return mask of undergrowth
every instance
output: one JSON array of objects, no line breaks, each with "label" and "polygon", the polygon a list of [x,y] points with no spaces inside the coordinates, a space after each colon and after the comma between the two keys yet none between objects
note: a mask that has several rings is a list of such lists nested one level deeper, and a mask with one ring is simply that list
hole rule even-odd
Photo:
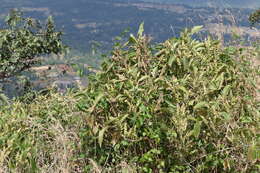
[{"label": "undergrowth", "polygon": [[29,100],[16,101],[10,106],[1,107],[0,126],[0,172],[125,172],[251,172],[260,172],[260,128],[259,102],[256,98],[256,82],[257,74],[251,63],[251,58],[257,55],[252,49],[234,47],[222,47],[219,42],[210,38],[200,41],[191,38],[202,28],[198,27],[183,32],[179,38],[172,38],[160,44],[151,45],[148,38],[143,35],[143,23],[139,29],[137,36],[130,35],[129,41],[115,47],[110,58],[103,63],[100,72],[89,77],[89,84],[86,89],[75,92],[70,92],[63,96],[54,92],[42,94],[35,97],[24,98]]},{"label": "undergrowth", "polygon": [[[19,101],[14,102],[11,106],[1,108],[0,125],[0,172],[6,173],[7,172],[55,172],[71,172],[75,167],[74,163],[75,155],[79,150],[78,145],[80,140],[78,134],[82,118],[81,119],[75,107],[76,101],[71,95],[63,96],[57,93],[52,92],[38,96],[31,101],[32,97],[24,98],[23,103]],[[29,104],[25,103],[29,101],[31,102]]]}]

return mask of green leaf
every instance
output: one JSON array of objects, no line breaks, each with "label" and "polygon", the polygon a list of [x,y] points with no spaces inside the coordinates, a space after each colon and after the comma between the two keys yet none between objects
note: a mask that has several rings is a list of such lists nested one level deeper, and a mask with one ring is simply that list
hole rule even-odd
[{"label": "green leaf", "polygon": [[178,88],[186,94],[189,94],[189,91],[183,86],[179,86]]},{"label": "green leaf", "polygon": [[195,138],[198,138],[201,130],[201,126],[202,122],[201,121],[197,121],[194,125],[192,132],[193,130],[193,133],[192,133]]},{"label": "green leaf", "polygon": [[147,75],[143,76],[138,80],[138,83],[144,80],[149,78],[149,76]]},{"label": "green leaf", "polygon": [[193,48],[197,51],[201,50],[203,49],[199,49],[201,48],[205,49],[204,45],[206,44],[203,43],[197,43]]},{"label": "green leaf", "polygon": [[100,132],[99,130],[98,140],[99,146],[102,147],[103,140],[105,131],[109,128],[108,127],[104,127]]},{"label": "green leaf", "polygon": [[204,26],[200,25],[198,26],[194,26],[191,30],[191,34],[194,34],[199,32],[199,30],[200,32],[203,27]]},{"label": "green leaf", "polygon": [[250,146],[248,150],[247,156],[250,161],[253,161],[260,160],[260,147],[254,144]]},{"label": "green leaf", "polygon": [[137,41],[134,35],[132,34],[130,34],[129,41],[129,43],[136,44],[137,42]]},{"label": "green leaf", "polygon": [[221,112],[221,114],[224,118],[225,120],[229,121],[231,118],[230,114],[229,114],[226,112]]},{"label": "green leaf", "polygon": [[168,64],[171,68],[173,63],[176,59],[176,58],[173,54],[169,59],[168,62]]},{"label": "green leaf", "polygon": [[144,22],[142,22],[139,26],[138,35],[137,33],[138,37],[141,37],[143,35],[144,29]]},{"label": "green leaf", "polygon": [[156,76],[158,73],[158,66],[157,66],[153,68],[152,72],[152,76],[155,77],[156,77]]},{"label": "green leaf", "polygon": [[231,89],[231,85],[227,85],[227,87],[226,85],[222,92],[222,95],[225,97],[228,95]]},{"label": "green leaf", "polygon": [[202,108],[206,108],[204,107],[208,108],[209,106],[207,102],[201,102],[197,103],[194,107],[195,110]]},{"label": "green leaf", "polygon": [[91,114],[94,110],[96,106],[99,102],[104,96],[103,92],[102,94],[101,92],[96,98],[93,105],[89,110],[89,111]]},{"label": "green leaf", "polygon": [[128,56],[127,54],[128,58],[132,58],[136,56],[136,52],[129,52]]},{"label": "green leaf", "polygon": [[179,44],[179,42],[173,42],[172,47],[173,50],[176,49]]},{"label": "green leaf", "polygon": [[9,102],[7,96],[3,95],[5,94],[0,93],[0,104],[1,106],[1,102],[5,104],[8,104]]},{"label": "green leaf", "polygon": [[217,84],[218,89],[221,89],[224,82],[224,73],[221,73],[217,79],[215,80]]},{"label": "green leaf", "polygon": [[164,101],[168,104],[169,107],[176,108],[176,106],[169,101],[167,100]]}]

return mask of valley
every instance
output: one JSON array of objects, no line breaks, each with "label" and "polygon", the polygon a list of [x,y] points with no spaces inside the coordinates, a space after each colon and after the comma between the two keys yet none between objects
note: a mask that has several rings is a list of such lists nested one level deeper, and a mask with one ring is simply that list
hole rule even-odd
[{"label": "valley", "polygon": [[[190,27],[198,25],[205,25],[204,32],[208,31],[212,34],[216,33],[227,34],[222,30],[216,31],[212,31],[212,26],[219,25],[229,29],[228,34],[232,32],[232,27],[238,28],[242,28],[243,32],[238,32],[247,38],[254,38],[258,33],[251,29],[247,19],[253,9],[235,8],[229,8],[205,7],[207,6],[200,7],[188,6],[187,4],[194,5],[188,1],[184,1],[182,5],[158,3],[158,1],[147,2],[143,2],[135,0],[124,1],[116,0],[79,0],[75,3],[69,0],[57,1],[46,0],[32,1],[28,0],[15,3],[17,1],[13,0],[11,1],[4,1],[4,7],[2,17],[12,8],[16,7],[24,11],[25,15],[35,17],[43,21],[49,15],[53,16],[58,27],[65,33],[64,38],[67,44],[74,49],[86,52],[90,51],[93,43],[97,42],[101,44],[103,50],[109,50],[112,46],[113,41],[120,33],[129,28],[129,33],[135,33],[140,23],[144,21],[145,25],[145,33],[153,38],[152,42],[159,42],[171,37],[176,37],[181,30],[186,27]],[[177,3],[178,1],[173,1]]]}]

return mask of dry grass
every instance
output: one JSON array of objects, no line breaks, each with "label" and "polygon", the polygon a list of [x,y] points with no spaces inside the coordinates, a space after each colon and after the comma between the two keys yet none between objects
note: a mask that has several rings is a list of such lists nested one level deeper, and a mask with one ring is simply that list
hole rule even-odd
[{"label": "dry grass", "polygon": [[[21,103],[14,103],[11,110],[8,108],[2,110],[0,124],[2,131],[0,132],[1,136],[10,136],[2,141],[8,145],[5,147],[0,143],[1,148],[0,157],[1,172],[7,172],[7,168],[9,168],[14,172],[20,172],[35,171],[55,173],[57,172],[68,173],[73,172],[78,167],[77,158],[80,150],[78,148],[80,139],[78,135],[81,122],[81,114],[76,114],[75,107],[76,100],[70,95],[62,96],[57,93],[53,93],[46,96],[39,96],[28,105]],[[37,165],[37,169],[32,166],[33,164]],[[79,168],[77,172],[81,172]],[[32,162],[34,159],[35,163]]]}]

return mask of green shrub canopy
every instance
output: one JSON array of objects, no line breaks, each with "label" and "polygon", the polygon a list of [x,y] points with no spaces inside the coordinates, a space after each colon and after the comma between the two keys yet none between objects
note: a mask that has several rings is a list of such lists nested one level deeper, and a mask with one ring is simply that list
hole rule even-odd
[{"label": "green shrub canopy", "polygon": [[252,25],[256,25],[254,24],[260,23],[260,9],[257,10],[249,16],[249,20],[251,24]]},{"label": "green shrub canopy", "polygon": [[62,33],[56,31],[53,20],[50,16],[47,21],[46,26],[42,26],[38,21],[32,18],[23,18],[21,13],[17,11],[12,10],[6,19],[7,27],[8,28],[0,30],[0,80],[16,75],[16,74],[29,68],[33,65],[39,62],[39,61],[36,57],[41,55],[53,53],[57,54],[62,52],[65,47],[61,42],[61,37]]},{"label": "green shrub canopy", "polygon": [[101,71],[91,77],[87,88],[75,93],[71,92],[63,96],[52,91],[43,91],[37,94],[29,94],[7,106],[0,106],[0,171],[9,172],[130,172],[170,172],[174,173],[193,172],[248,172],[256,173],[260,172],[260,125],[259,104],[256,100],[256,93],[255,82],[256,74],[249,60],[256,52],[246,48],[232,47],[223,48],[218,42],[209,38],[203,41],[198,41],[191,38],[192,34],[198,32],[202,27],[197,27],[183,32],[180,38],[173,38],[152,46],[143,34],[143,23],[136,37],[132,35],[127,43],[115,46],[110,59],[103,63]]},{"label": "green shrub canopy", "polygon": [[[222,48],[219,42],[209,38],[203,41],[194,40],[190,37],[202,28],[198,26],[190,30],[185,30],[179,38],[173,38],[154,46],[149,44],[147,37],[143,36],[143,24],[141,24],[137,37],[131,35],[127,43],[118,47],[113,50],[111,59],[102,64],[102,72],[92,77],[88,88],[79,95],[80,100],[77,107],[86,113],[87,130],[83,137],[89,155],[101,165],[108,167],[119,164],[123,161],[135,165],[142,172],[238,172],[257,170],[257,157],[259,160],[259,125],[259,111],[254,97],[256,93],[254,82],[255,78],[254,71],[246,57],[252,56],[243,48],[232,47]],[[99,146],[93,148],[97,142]]]}]

